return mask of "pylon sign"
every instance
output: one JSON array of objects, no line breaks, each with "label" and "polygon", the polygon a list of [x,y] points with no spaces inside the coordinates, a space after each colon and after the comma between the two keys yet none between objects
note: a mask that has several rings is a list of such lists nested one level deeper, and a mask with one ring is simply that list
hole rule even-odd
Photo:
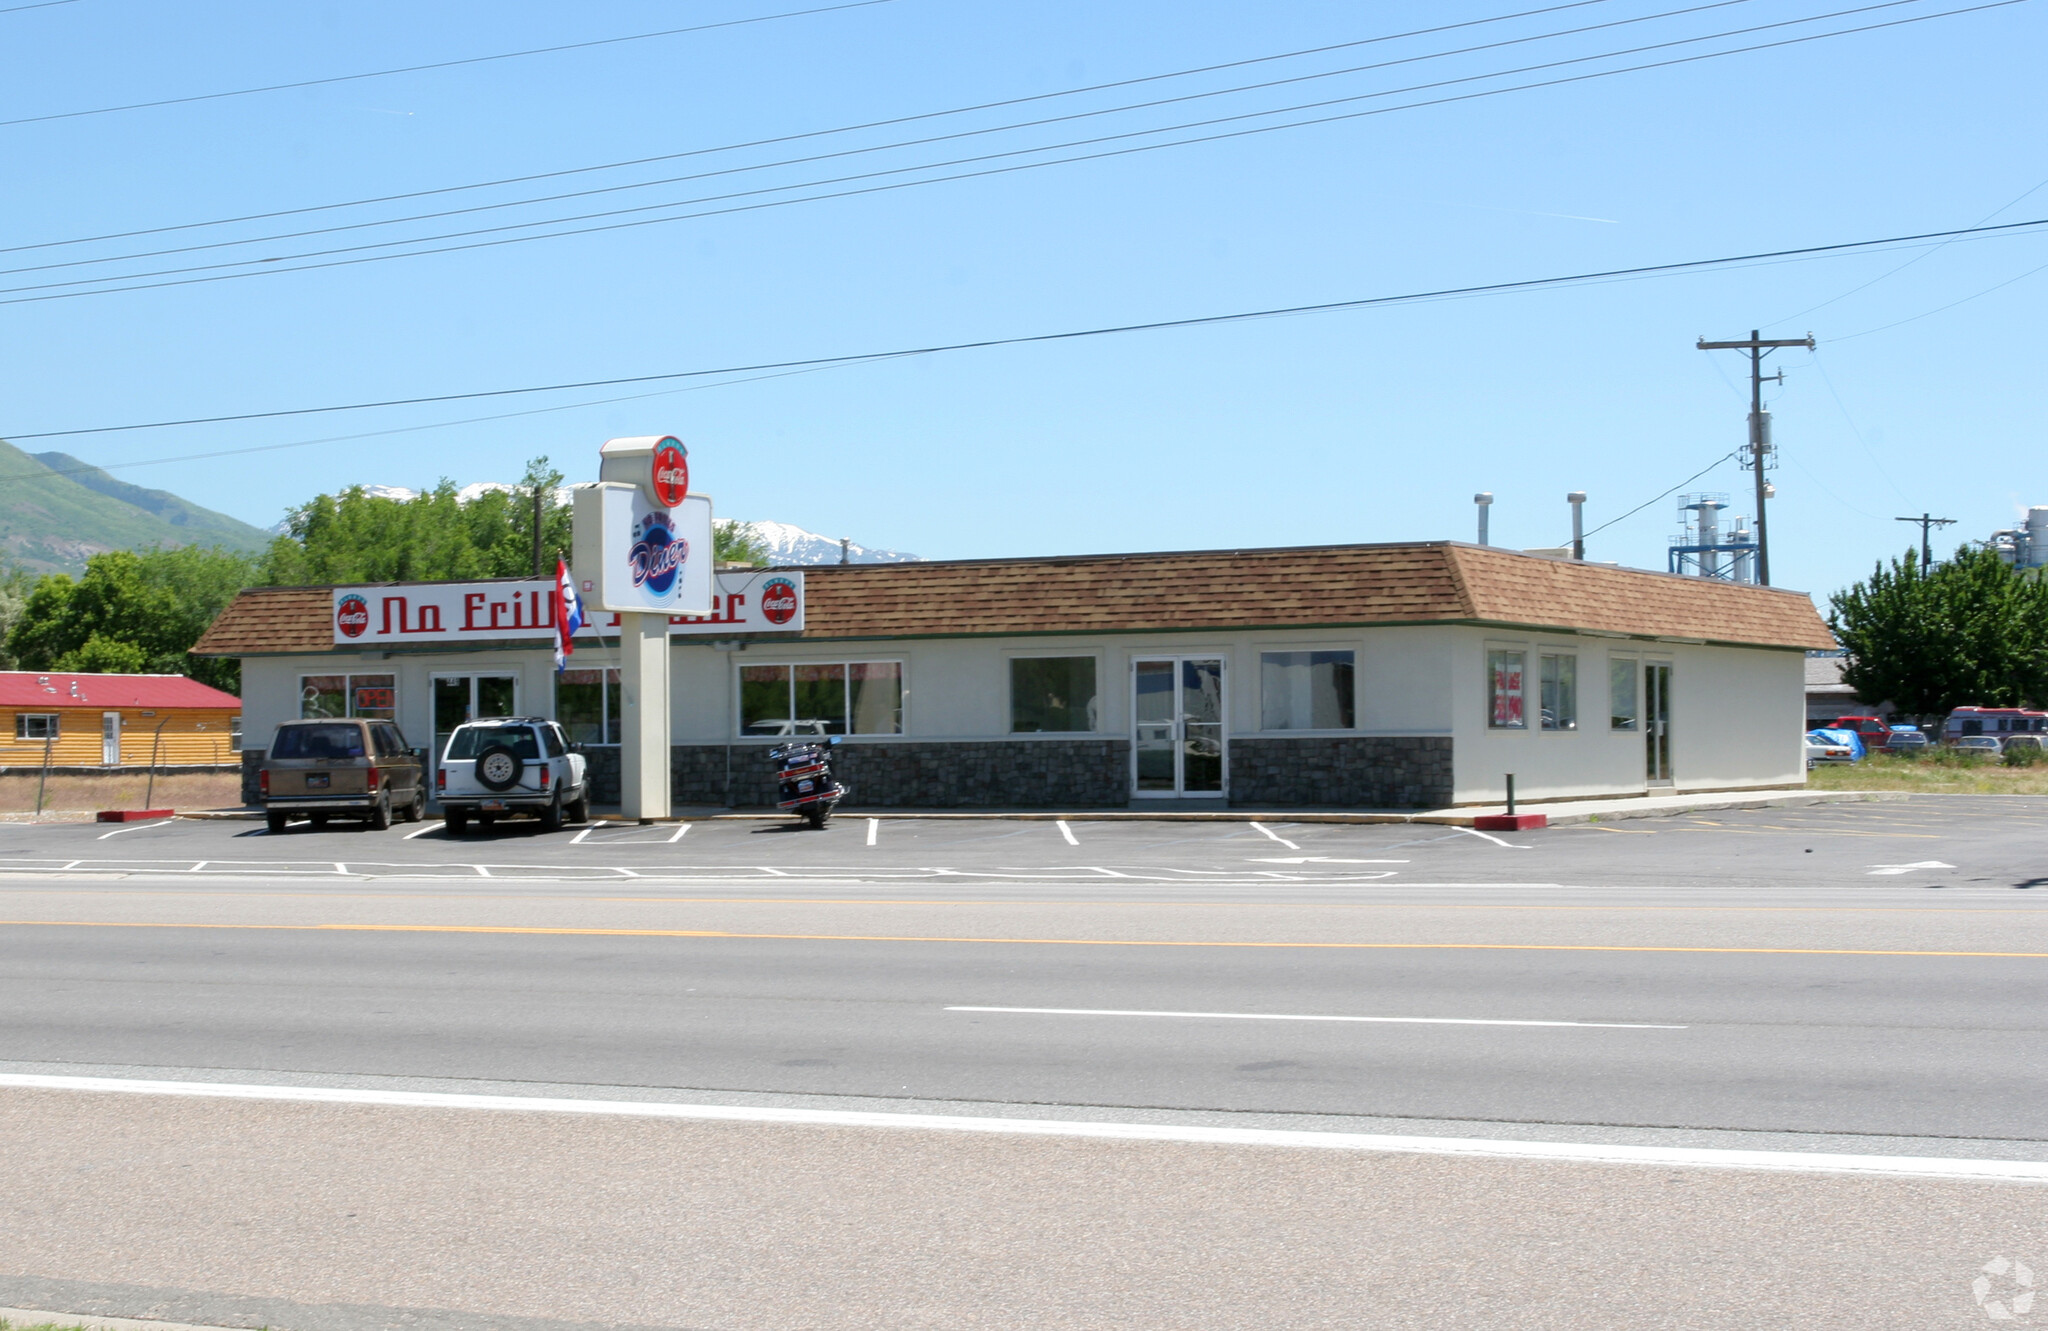
[{"label": "pylon sign", "polygon": [[600,482],[575,486],[573,573],[588,605],[612,612],[699,616],[711,614],[715,590],[711,499],[688,491],[687,454],[680,441],[667,435],[609,440],[601,449]]}]

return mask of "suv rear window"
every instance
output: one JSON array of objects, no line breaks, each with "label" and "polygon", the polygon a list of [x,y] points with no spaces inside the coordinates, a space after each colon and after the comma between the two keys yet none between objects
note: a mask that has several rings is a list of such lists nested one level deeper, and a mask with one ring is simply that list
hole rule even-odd
[{"label": "suv rear window", "polygon": [[458,730],[452,739],[446,757],[450,760],[471,760],[486,748],[502,745],[522,760],[537,760],[540,756],[539,746],[531,726],[468,726]]},{"label": "suv rear window", "polygon": [[364,756],[361,726],[350,724],[282,725],[277,732],[270,756],[281,759],[320,759],[359,758]]}]

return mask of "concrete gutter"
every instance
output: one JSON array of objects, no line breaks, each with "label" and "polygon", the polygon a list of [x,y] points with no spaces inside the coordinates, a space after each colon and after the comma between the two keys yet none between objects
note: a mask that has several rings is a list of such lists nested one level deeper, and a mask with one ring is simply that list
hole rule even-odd
[{"label": "concrete gutter", "polygon": [[[869,810],[842,807],[835,816],[849,818],[940,820],[1245,822],[1282,819],[1297,823],[1382,824],[1414,823],[1470,827],[1476,817],[1504,814],[1504,804],[1418,810],[1348,810],[1233,807],[1213,810],[1163,809],[1004,810],[914,809]],[[1550,801],[1517,801],[1517,811],[1544,813],[1552,826],[1730,810],[1903,800],[1907,791],[1780,791],[1746,794],[1731,792]],[[795,815],[771,811],[741,811],[700,805],[649,821],[655,823],[714,821],[779,821]],[[178,819],[261,820],[262,810],[219,809],[177,812]],[[632,822],[616,812],[593,813],[591,823]]]}]

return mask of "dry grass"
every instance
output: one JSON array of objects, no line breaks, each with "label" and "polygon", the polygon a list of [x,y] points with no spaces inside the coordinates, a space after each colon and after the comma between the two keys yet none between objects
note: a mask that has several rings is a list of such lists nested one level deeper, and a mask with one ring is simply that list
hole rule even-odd
[{"label": "dry grass", "polygon": [[1995,762],[1960,760],[1945,754],[1940,759],[1908,758],[1879,754],[1853,764],[1824,764],[1806,773],[1809,790],[1874,790],[1931,793],[2048,795],[2048,763],[2027,767],[2008,767]]},{"label": "dry grass", "polygon": [[[142,808],[150,780],[147,771],[101,775],[50,775],[44,801],[45,816],[55,812],[88,816],[101,810]],[[163,774],[156,777],[151,803],[154,807],[187,810],[241,807],[239,771],[220,773]],[[38,774],[31,772],[0,773],[0,814],[26,814],[36,809]]]}]

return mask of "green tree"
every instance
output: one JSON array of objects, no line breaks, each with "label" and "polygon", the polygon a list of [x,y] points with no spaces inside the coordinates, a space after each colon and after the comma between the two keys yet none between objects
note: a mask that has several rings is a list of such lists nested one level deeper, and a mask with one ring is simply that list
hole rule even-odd
[{"label": "green tree", "polygon": [[0,670],[16,669],[16,662],[5,645],[12,629],[26,607],[35,580],[25,569],[9,568],[0,577]]},{"label": "green tree", "polygon": [[2048,584],[2022,576],[1989,549],[1963,547],[1951,560],[1923,571],[1915,551],[1875,568],[1871,577],[1831,597],[1831,626],[1846,652],[1842,679],[1865,698],[1887,699],[1909,714],[1934,718],[1963,705],[2004,706],[2037,705],[2048,696]]},{"label": "green tree", "polygon": [[231,691],[239,688],[239,663],[189,657],[189,649],[239,589],[253,581],[255,569],[248,557],[219,548],[181,548],[110,552],[93,556],[78,582],[64,575],[46,575],[36,583],[6,637],[6,649],[23,669],[175,673],[185,673]]},{"label": "green tree", "polygon": [[764,566],[767,562],[767,547],[748,524],[729,519],[714,521],[714,559],[716,564],[736,563],[752,566]]},{"label": "green tree", "polygon": [[463,503],[453,482],[444,478],[431,490],[408,500],[374,496],[355,486],[336,495],[320,495],[290,515],[286,531],[273,542],[262,563],[261,580],[269,586],[528,576],[533,574],[534,491],[541,492],[542,573],[550,573],[558,553],[566,557],[572,534],[571,507],[555,500],[563,478],[542,456],[529,462],[518,486],[509,491],[490,490]]}]

